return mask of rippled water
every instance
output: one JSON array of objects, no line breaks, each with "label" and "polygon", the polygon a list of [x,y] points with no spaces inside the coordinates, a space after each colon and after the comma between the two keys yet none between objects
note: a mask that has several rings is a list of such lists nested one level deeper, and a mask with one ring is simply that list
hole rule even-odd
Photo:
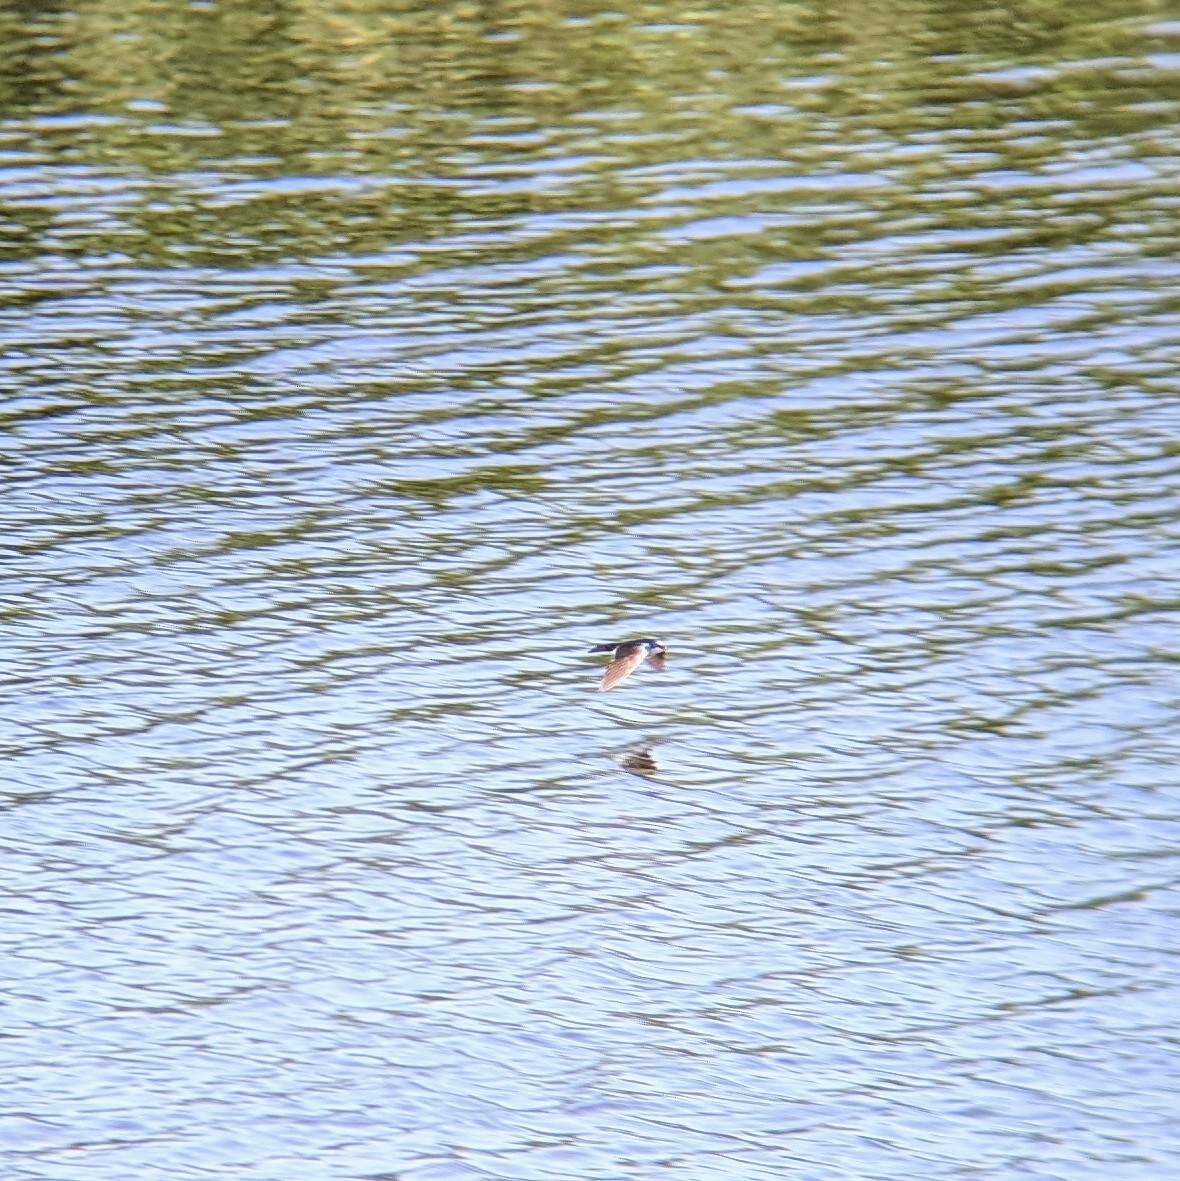
[{"label": "rippled water", "polygon": [[[4,576],[0,1132],[5,1177],[42,1181],[379,1179],[1036,1179],[1161,1181],[1180,1171],[1177,913],[1180,536],[1180,28],[1144,4],[617,6],[145,5],[95,1],[5,17],[0,148]],[[645,634],[669,643],[670,666],[598,695],[592,643]]]}]

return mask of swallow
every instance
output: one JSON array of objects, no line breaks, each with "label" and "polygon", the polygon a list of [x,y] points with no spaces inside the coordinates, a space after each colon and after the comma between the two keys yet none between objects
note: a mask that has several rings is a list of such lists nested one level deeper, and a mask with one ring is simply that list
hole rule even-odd
[{"label": "swallow", "polygon": [[609,643],[596,645],[588,651],[592,653],[611,652],[613,656],[598,685],[599,691],[606,691],[615,687],[643,664],[645,660],[657,671],[664,671],[666,660],[666,647],[659,641],[647,637],[615,644]]}]

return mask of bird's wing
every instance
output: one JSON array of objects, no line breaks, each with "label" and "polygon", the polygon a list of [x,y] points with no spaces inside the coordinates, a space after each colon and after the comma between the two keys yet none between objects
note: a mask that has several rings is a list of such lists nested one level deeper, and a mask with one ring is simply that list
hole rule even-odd
[{"label": "bird's wing", "polygon": [[610,690],[632,673],[643,663],[645,656],[643,649],[639,648],[634,651],[618,657],[608,665],[601,679],[598,687],[600,691]]},{"label": "bird's wing", "polygon": [[647,663],[654,669],[661,672],[665,670],[666,666],[666,652],[656,652],[647,657]]}]

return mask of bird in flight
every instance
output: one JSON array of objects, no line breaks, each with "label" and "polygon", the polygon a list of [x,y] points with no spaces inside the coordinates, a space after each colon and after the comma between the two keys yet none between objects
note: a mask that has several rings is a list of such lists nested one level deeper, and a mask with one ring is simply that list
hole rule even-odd
[{"label": "bird in flight", "polygon": [[588,650],[592,653],[611,652],[613,656],[598,685],[599,691],[606,691],[615,687],[645,662],[658,671],[663,671],[666,663],[666,646],[658,641],[647,637],[618,643],[599,644]]}]

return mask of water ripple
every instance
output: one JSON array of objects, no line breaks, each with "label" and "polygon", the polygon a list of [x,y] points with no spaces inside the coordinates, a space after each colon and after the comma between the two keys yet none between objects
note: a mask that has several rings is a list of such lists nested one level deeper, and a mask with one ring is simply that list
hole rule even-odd
[{"label": "water ripple", "polygon": [[[1054,1176],[1155,1181],[1176,1171],[1174,1052],[1178,669],[1174,641],[1178,520],[1174,29],[1143,14],[1029,13],[1013,29],[931,9],[888,28],[871,14],[669,9],[666,14],[393,13],[362,3],[328,21],[263,14],[229,1],[213,13],[120,13],[116,36],[85,12],[10,21],[30,78],[7,97],[0,193],[9,216],[0,263],[5,669],[0,843],[7,887],[3,1149],[8,1175],[33,1181],[121,1178],[644,1178],[669,1169],[713,1180]],[[639,633],[666,639],[670,666],[600,695],[591,644]]]}]

